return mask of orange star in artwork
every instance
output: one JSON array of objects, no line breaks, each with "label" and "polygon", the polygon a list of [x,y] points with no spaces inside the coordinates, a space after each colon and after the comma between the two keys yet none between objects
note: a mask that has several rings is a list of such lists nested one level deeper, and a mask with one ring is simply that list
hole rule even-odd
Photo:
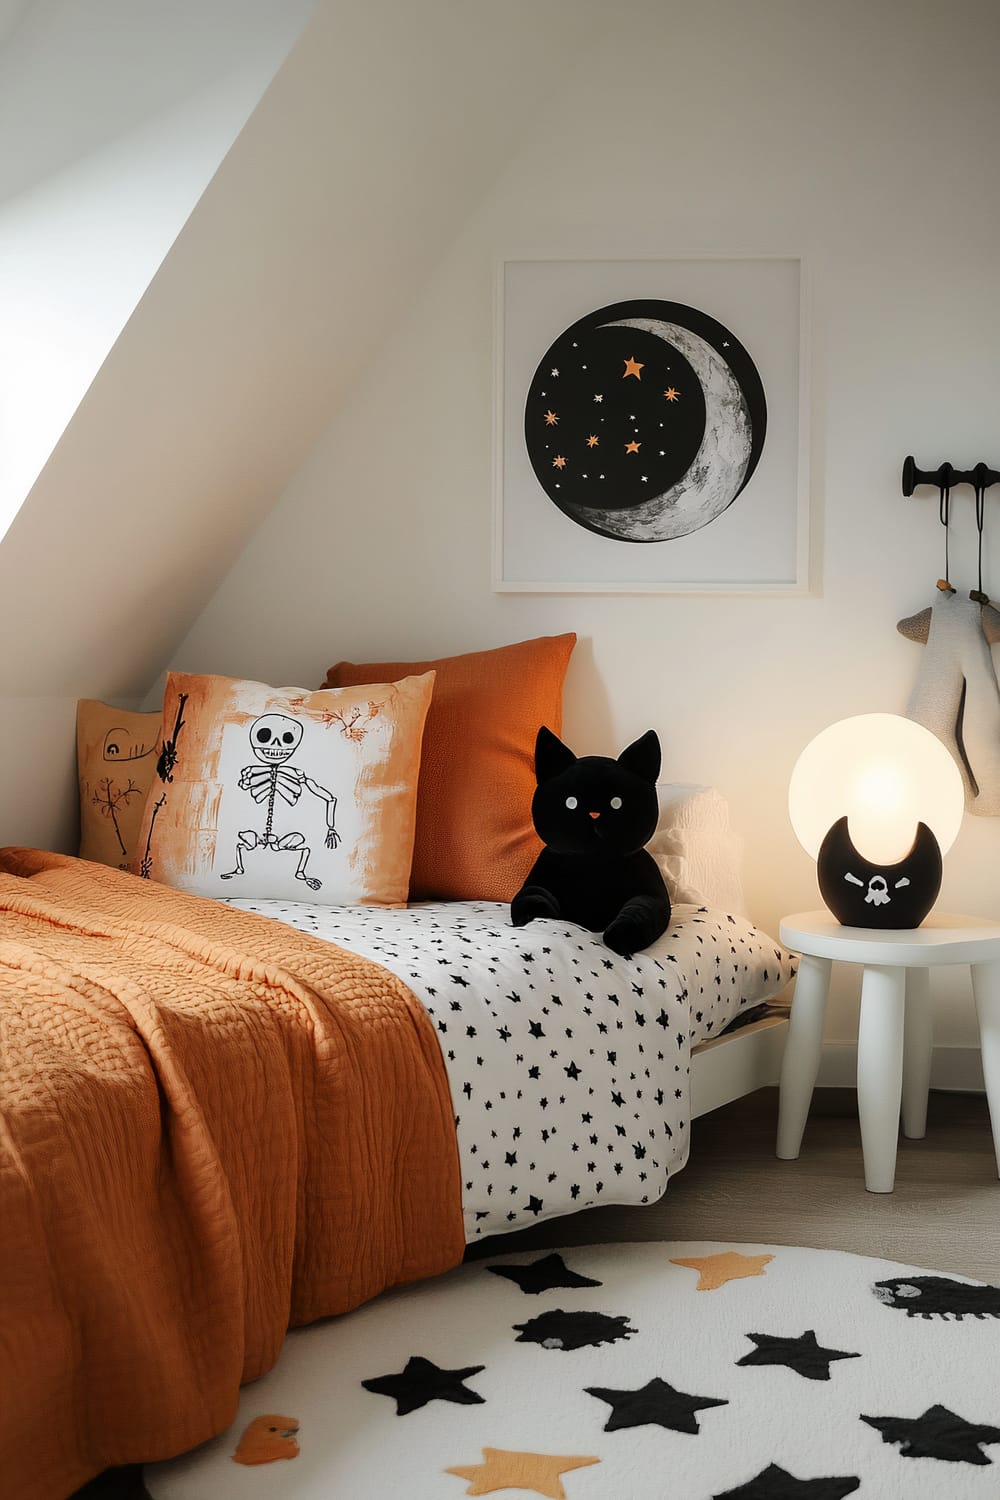
[{"label": "orange star in artwork", "polygon": [[700,1257],[672,1259],[671,1263],[698,1270],[700,1275],[696,1291],[716,1290],[732,1280],[765,1275],[766,1265],[774,1259],[772,1254],[746,1255],[732,1251]]},{"label": "orange star in artwork", "polygon": [[550,410],[548,410],[545,415],[545,423],[549,426],[554,426],[558,424],[559,416]]},{"label": "orange star in artwork", "polygon": [[625,445],[625,450],[627,454],[637,454],[641,445],[640,442],[633,440]]},{"label": "orange star in artwork", "polygon": [[586,439],[588,448],[593,448],[597,446],[599,442],[597,435],[591,435]]},{"label": "orange star in artwork", "polygon": [[625,361],[625,369],[623,379],[633,375],[636,379],[641,379],[641,371],[645,363],[636,361],[631,357]]},{"label": "orange star in artwork", "polygon": [[566,457],[558,454],[553,460],[553,467],[560,469],[564,468],[566,463]]},{"label": "orange star in artwork", "polygon": [[480,1496],[504,1489],[527,1490],[552,1500],[565,1500],[566,1492],[560,1477],[564,1472],[601,1462],[598,1457],[562,1456],[504,1450],[483,1447],[482,1451],[485,1462],[481,1464],[448,1468],[444,1471],[470,1481],[466,1495]]},{"label": "orange star in artwork", "polygon": [[675,402],[679,399],[680,393],[676,388],[670,386],[664,393],[666,400],[671,403]]}]

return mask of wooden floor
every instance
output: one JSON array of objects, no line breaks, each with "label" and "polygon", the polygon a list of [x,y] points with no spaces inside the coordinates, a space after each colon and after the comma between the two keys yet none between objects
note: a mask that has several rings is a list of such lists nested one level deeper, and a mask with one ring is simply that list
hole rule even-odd
[{"label": "wooden floor", "polygon": [[[1000,1283],[1000,1194],[985,1099],[974,1095],[932,1093],[926,1139],[900,1142],[895,1193],[872,1195],[864,1190],[855,1093],[823,1089],[816,1094],[799,1161],[782,1163],[773,1156],[777,1094],[768,1089],[694,1122],[691,1160],[660,1203],[651,1207],[595,1209],[484,1242],[470,1250],[470,1258],[538,1247],[636,1240],[684,1239],[761,1242],[846,1250]],[[73,1500],[142,1500],[145,1494],[138,1469],[110,1471],[79,1491]]]}]

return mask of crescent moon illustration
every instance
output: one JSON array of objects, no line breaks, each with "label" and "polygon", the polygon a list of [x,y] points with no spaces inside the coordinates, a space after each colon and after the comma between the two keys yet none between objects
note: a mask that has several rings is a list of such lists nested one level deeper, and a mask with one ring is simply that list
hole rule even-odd
[{"label": "crescent moon illustration", "polygon": [[626,512],[574,506],[582,522],[607,534],[635,541],[662,541],[686,535],[711,523],[734,501],[745,483],[751,452],[751,424],[746,401],[731,369],[704,338],[676,324],[652,318],[634,318],[611,321],[603,327],[630,327],[653,334],[679,350],[693,367],[704,391],[706,414],[704,435],[698,453],[683,480]]},{"label": "crescent moon illustration", "polygon": [[767,402],[761,378],[750,352],[726,326],[698,307],[647,297],[596,308],[562,331],[537,364],[525,402],[525,441],[533,471],[544,493],[572,522],[609,540],[640,544],[670,541],[704,528],[723,514],[744,489],[759,463],[767,426]]}]

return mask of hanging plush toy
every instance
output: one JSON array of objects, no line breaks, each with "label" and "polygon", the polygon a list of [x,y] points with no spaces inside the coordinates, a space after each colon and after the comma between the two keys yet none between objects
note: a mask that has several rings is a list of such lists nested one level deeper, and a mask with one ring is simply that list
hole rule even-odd
[{"label": "hanging plush toy", "polygon": [[899,622],[897,628],[908,639],[925,644],[923,660],[905,714],[932,731],[951,751],[964,777],[967,810],[983,816],[1000,816],[1000,691],[990,646],[1000,641],[1000,610],[990,603],[962,597],[951,591],[939,590],[935,604]]},{"label": "hanging plush toy", "polygon": [[[963,776],[968,811],[982,816],[1000,816],[1000,690],[990,647],[1000,641],[1000,613],[983,591],[983,544],[986,494],[992,472],[979,465],[967,479],[974,485],[978,544],[978,587],[966,599],[959,596],[949,581],[950,490],[956,476],[948,464],[941,469],[939,517],[945,536],[945,576],[938,580],[936,601],[931,606],[898,622],[897,629],[906,637],[927,647],[905,714],[931,731],[949,748]],[[913,477],[904,471],[904,493],[912,493]]]},{"label": "hanging plush toy", "polygon": [[617,954],[630,954],[646,948],[668,928],[671,905],[659,868],[644,847],[655,832],[658,816],[656,781],[662,761],[658,737],[652,729],[626,748],[616,760],[599,756],[578,757],[543,725],[538,734],[535,753],[537,787],[532,804],[533,825],[546,846],[511,904],[511,921],[521,927],[536,917],[569,920],[593,931],[602,931],[606,945]]}]

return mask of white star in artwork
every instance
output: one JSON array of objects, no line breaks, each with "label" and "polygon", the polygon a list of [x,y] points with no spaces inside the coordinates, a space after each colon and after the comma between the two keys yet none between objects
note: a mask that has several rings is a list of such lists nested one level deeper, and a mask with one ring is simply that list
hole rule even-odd
[{"label": "white star in artwork", "polygon": [[641,478],[642,482],[647,482],[647,476],[643,475]]},{"label": "white star in artwork", "polygon": [[659,450],[659,456],[665,456],[665,450]]},{"label": "white star in artwork", "polygon": [[730,344],[728,340],[724,340],[722,344],[722,348],[727,348],[731,345]]},{"label": "white star in artwork", "polygon": [[588,476],[585,472],[582,476],[585,481],[588,477]]},{"label": "white star in artwork", "polygon": [[572,347],[574,348],[578,347],[578,344],[575,342],[573,342]]},{"label": "white star in artwork", "polygon": [[636,421],[635,414],[630,414],[629,420]]},{"label": "white star in artwork", "polygon": [[549,373],[554,377],[559,377],[559,372],[558,368],[553,368]]},{"label": "white star in artwork", "polygon": [[589,367],[585,364],[581,365],[582,370],[585,370]]},{"label": "white star in artwork", "polygon": [[603,394],[594,394],[594,401],[598,403],[603,401]]},{"label": "white star in artwork", "polygon": [[598,477],[602,480],[605,478],[604,474],[602,474]]}]

